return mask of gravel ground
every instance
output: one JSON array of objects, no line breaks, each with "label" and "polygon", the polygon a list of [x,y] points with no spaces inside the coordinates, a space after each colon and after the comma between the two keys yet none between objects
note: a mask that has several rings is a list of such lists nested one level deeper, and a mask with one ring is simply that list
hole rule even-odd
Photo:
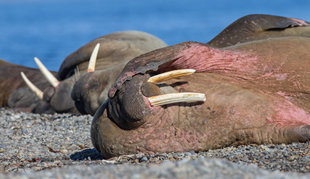
[{"label": "gravel ground", "polygon": [[197,153],[193,151],[182,153],[169,153],[149,155],[140,154],[129,155],[113,158],[109,160],[103,160],[99,153],[93,148],[90,139],[90,127],[92,116],[80,116],[69,114],[42,115],[10,111],[0,108],[0,178],[79,178],[83,177],[100,178],[104,177],[115,178],[190,178],[194,177],[199,178],[205,177],[212,178],[226,177],[233,178],[280,178],[278,177],[287,178],[295,177],[304,178],[310,178],[310,143],[295,143],[288,145],[248,145],[207,151]]}]

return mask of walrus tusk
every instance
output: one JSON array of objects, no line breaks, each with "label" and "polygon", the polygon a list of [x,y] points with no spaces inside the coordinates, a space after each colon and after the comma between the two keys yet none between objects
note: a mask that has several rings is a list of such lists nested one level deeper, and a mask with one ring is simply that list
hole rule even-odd
[{"label": "walrus tusk", "polygon": [[166,72],[150,77],[147,82],[157,83],[162,82],[166,80],[173,79],[171,78],[176,78],[182,76],[189,75],[195,73],[196,70],[194,69],[182,69],[178,70],[175,70]]},{"label": "walrus tusk", "polygon": [[47,70],[47,69],[37,57],[34,57],[34,59],[40,70],[45,77],[50,83],[53,87],[57,87],[58,86],[60,82],[56,79],[52,73]]},{"label": "walrus tusk", "polygon": [[155,96],[149,97],[148,98],[152,106],[166,105],[169,104],[183,102],[191,103],[192,102],[204,102],[206,99],[205,94],[201,93],[185,92],[181,92],[183,93],[172,93]]},{"label": "walrus tusk", "polygon": [[99,49],[100,45],[100,43],[97,43],[92,53],[90,58],[87,72],[91,72],[95,71],[95,66],[96,62]]},{"label": "walrus tusk", "polygon": [[38,96],[38,98],[42,100],[43,98],[43,92],[32,83],[26,76],[22,71],[21,74],[21,75],[23,79],[27,85],[31,90],[33,92]]}]

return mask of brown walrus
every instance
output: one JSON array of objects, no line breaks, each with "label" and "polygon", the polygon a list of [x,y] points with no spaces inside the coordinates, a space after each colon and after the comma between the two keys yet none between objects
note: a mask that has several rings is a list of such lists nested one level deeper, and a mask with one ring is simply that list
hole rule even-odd
[{"label": "brown walrus", "polygon": [[221,48],[234,45],[239,43],[243,43],[256,40],[260,40],[270,38],[278,37],[297,36],[310,37],[310,31],[309,22],[302,20],[298,19],[279,16],[268,15],[262,14],[253,14],[242,17],[231,24],[226,28],[223,31],[210,41],[209,40],[208,45],[214,47]]},{"label": "brown walrus", "polygon": [[[128,63],[109,91],[109,99],[104,102],[97,111],[92,122],[91,133],[92,142],[97,150],[106,158],[119,155],[140,152],[148,153],[161,152],[179,152],[192,150],[199,151],[233,145],[248,144],[305,142],[310,140],[310,38],[295,36],[280,36],[241,43],[223,48],[215,48],[209,45],[195,42],[186,42],[153,51],[135,58]],[[190,69],[190,73],[176,72],[170,74],[165,72],[180,69]],[[308,29],[308,22],[298,20],[304,26]],[[194,73],[188,76],[182,75]]]},{"label": "brown walrus", "polygon": [[[213,39],[207,43],[209,46],[221,48],[237,44],[256,40],[286,36],[293,36],[310,37],[310,28],[309,23],[302,20],[278,16],[256,14],[254,15],[248,15],[241,18],[236,21],[223,30],[222,32]],[[108,89],[112,84],[115,77],[112,78],[109,71],[117,71],[118,74],[122,69],[116,66],[113,66],[109,69],[96,71],[88,74],[81,78],[76,82],[72,92],[72,97],[80,111],[83,113],[94,114],[100,104],[105,100]]]},{"label": "brown walrus", "polygon": [[[61,67],[57,76],[61,81],[57,87],[49,87],[45,90],[44,101],[41,101],[40,104],[35,107],[33,111],[41,113],[44,112],[77,112],[73,102],[69,94],[74,83],[76,87],[72,91],[72,96],[76,105],[82,113],[93,114],[101,103],[105,100],[107,89],[106,87],[111,85],[112,81],[114,80],[125,64],[116,65],[112,63],[110,63],[108,68],[84,75],[88,61],[91,52],[96,42],[93,41],[78,50],[67,57]],[[208,43],[210,45],[214,47],[223,47],[238,43],[265,38],[284,36],[309,36],[309,27],[307,26],[307,22],[301,20],[277,16],[263,15],[249,15],[241,18],[229,26],[220,34]],[[24,89],[29,93],[29,90],[22,88],[15,91],[10,104],[11,107],[22,106],[28,106],[33,105],[29,99],[35,99],[36,102],[39,100],[31,95],[25,95]],[[105,40],[110,38],[112,42],[107,42],[108,46],[118,38],[122,38],[118,33],[107,35]],[[124,48],[121,43],[116,43],[111,49]],[[27,102],[21,102],[21,96],[29,96]],[[111,53],[110,49],[105,46],[100,48],[106,48],[105,54]],[[101,68],[101,60],[99,60],[97,69]],[[144,44],[143,38],[136,41]],[[156,43],[160,46],[162,42],[155,40]],[[78,68],[81,73],[74,73]],[[128,55],[128,59],[131,59],[130,55]],[[128,41],[128,37],[124,38]],[[104,61],[109,63],[109,60]],[[136,38],[134,35],[132,38]],[[152,40],[152,36],[149,40]],[[101,41],[97,39],[96,41]]]},{"label": "brown walrus", "polygon": [[[78,113],[77,109],[75,106],[75,102],[78,109],[81,102],[80,97],[76,97],[74,102],[71,97],[71,93],[73,86],[79,79],[88,74],[87,72],[88,68],[88,63],[92,52],[96,44],[100,44],[97,57],[96,70],[103,70],[105,71],[113,67],[115,70],[109,72],[109,78],[112,82],[116,79],[123,67],[130,59],[147,52],[166,46],[166,45],[163,41],[152,35],[144,32],[136,31],[123,31],[121,32],[117,32],[100,37],[86,44],[68,56],[63,62],[57,74],[57,79],[53,80],[54,84],[44,90],[44,95],[42,104],[33,110],[39,113],[45,112],[45,108],[41,106],[48,105],[55,111],[61,113],[65,112],[68,113]],[[86,113],[84,109],[79,111],[82,113]],[[100,104],[100,98],[96,103]]]},{"label": "brown walrus", "polygon": [[[42,90],[50,86],[47,80],[43,79],[41,76],[41,72],[37,69],[27,67],[10,63],[0,59],[0,107],[8,107],[18,109],[22,109],[31,112],[39,102],[40,100],[34,93],[30,91],[23,80],[20,76],[20,73],[23,72],[32,79],[35,85]],[[51,72],[54,74],[56,72]]]}]

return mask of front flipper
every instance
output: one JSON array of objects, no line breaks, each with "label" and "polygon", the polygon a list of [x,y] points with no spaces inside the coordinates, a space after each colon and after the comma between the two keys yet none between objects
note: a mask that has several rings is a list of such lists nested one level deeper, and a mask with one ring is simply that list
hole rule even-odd
[{"label": "front flipper", "polygon": [[[270,37],[293,36],[300,36],[298,35],[304,36],[303,30],[297,32],[287,31],[289,32],[284,32],[285,29],[297,27],[302,27],[309,26],[310,24],[309,22],[303,20],[297,19],[278,16],[267,15],[259,14],[255,14],[253,15],[248,15],[241,18],[237,20],[227,27],[221,33],[211,40],[208,44],[214,47],[218,47],[220,48],[229,46],[244,42],[269,38]],[[310,28],[304,29],[309,31],[306,36],[310,36],[310,35]],[[278,33],[273,33],[276,31]]]}]

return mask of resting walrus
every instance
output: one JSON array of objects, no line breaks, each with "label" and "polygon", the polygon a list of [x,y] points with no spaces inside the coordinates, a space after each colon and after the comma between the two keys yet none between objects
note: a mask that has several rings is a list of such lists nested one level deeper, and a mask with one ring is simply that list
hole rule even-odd
[{"label": "resting walrus", "polygon": [[213,47],[221,48],[233,45],[240,43],[243,43],[256,40],[260,40],[270,38],[278,37],[297,36],[310,37],[310,33],[309,22],[304,21],[299,19],[277,16],[261,14],[255,14],[251,15],[248,15],[241,18],[232,23],[219,34],[210,41],[207,44]]},{"label": "resting walrus", "polygon": [[[57,78],[52,75],[48,75],[50,79],[52,86],[44,89],[44,94],[43,101],[34,110],[34,112],[41,113],[45,112],[46,106],[53,109],[55,112],[62,113],[78,113],[76,106],[75,108],[75,103],[81,113],[86,113],[84,109],[78,107],[81,102],[78,97],[73,101],[71,97],[71,93],[73,86],[79,79],[86,75],[88,75],[92,72],[87,73],[89,60],[93,50],[98,43],[99,45],[97,50],[98,54],[97,57],[96,70],[102,70],[106,71],[112,67],[113,71],[109,70],[108,76],[112,82],[115,80],[124,66],[130,59],[147,52],[166,46],[166,45],[163,41],[152,35],[144,32],[136,31],[123,31],[121,32],[117,32],[106,35],[93,40],[80,48],[68,56],[63,62],[57,74]],[[40,64],[40,60],[36,59],[36,63]],[[100,100],[98,98],[96,103],[100,104]]]},{"label": "resting walrus", "polygon": [[[46,79],[42,78],[40,71],[37,69],[27,67],[10,63],[0,59],[0,107],[8,107],[16,109],[21,109],[25,111],[31,112],[37,105],[41,100],[32,92],[28,88],[20,76],[21,72],[23,72],[32,79],[33,83],[40,89],[42,90],[50,86],[50,85]],[[41,96],[44,94],[39,94],[37,95]],[[56,72],[51,72],[54,74]]]},{"label": "resting walrus", "polygon": [[[109,91],[109,99],[99,107],[92,122],[91,133],[92,141],[96,149],[102,153],[105,158],[125,154],[140,152],[148,153],[163,152],[199,151],[233,145],[248,144],[305,142],[310,140],[310,38],[304,37],[284,36],[246,42],[220,49],[196,42],[186,42],[153,51],[135,58],[127,64],[119,77]],[[184,71],[158,76],[170,70],[189,69]],[[303,21],[304,26],[308,24]]]},{"label": "resting walrus", "polygon": [[[310,37],[310,24],[302,20],[278,16],[257,14],[255,15],[248,15],[241,18],[236,21],[223,30],[220,34],[207,43],[209,46],[221,48],[241,43],[257,40],[285,36],[291,36]],[[116,77],[111,78],[111,71],[117,71],[118,74],[122,69],[116,66],[114,66],[106,70],[100,71],[95,71],[94,73],[90,73],[79,79],[75,84],[72,91],[72,97],[79,109],[82,113],[94,114],[100,104],[105,100],[108,89],[112,84]]]}]

